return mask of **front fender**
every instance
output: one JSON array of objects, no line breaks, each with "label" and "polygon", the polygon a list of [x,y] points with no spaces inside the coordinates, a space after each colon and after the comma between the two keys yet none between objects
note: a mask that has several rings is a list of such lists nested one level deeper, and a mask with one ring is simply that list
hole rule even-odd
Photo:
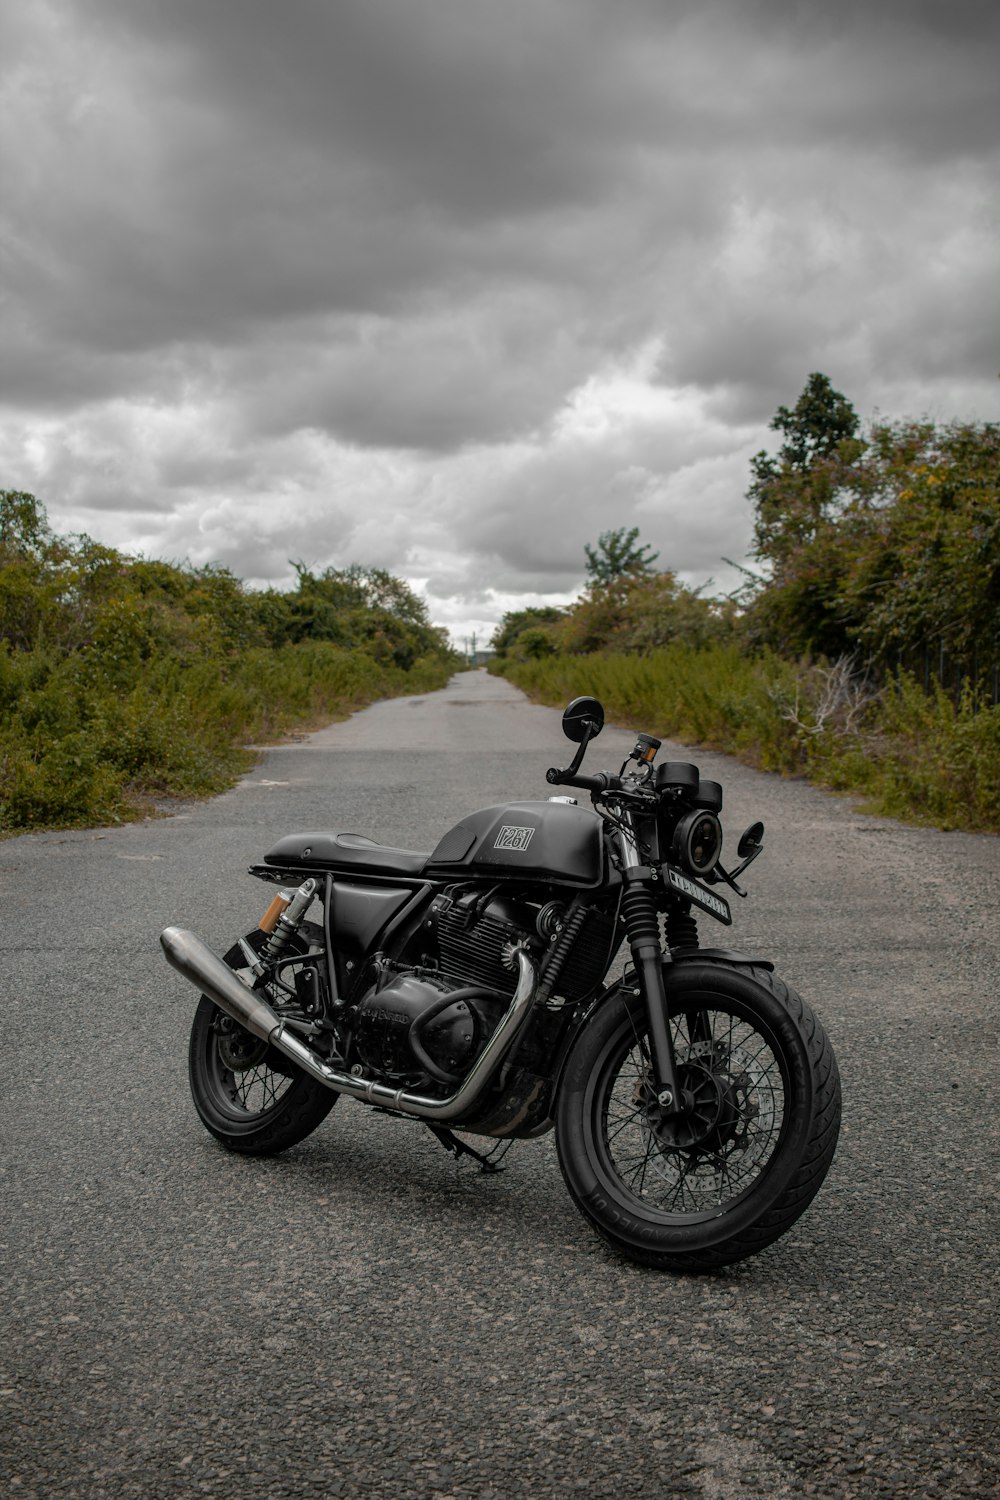
[{"label": "front fender", "polygon": [[[722,948],[690,948],[679,950],[672,954],[672,963],[694,960],[706,960],[740,966],[752,966],[774,972],[773,962],[734,950]],[[670,964],[664,966],[669,970]]]}]

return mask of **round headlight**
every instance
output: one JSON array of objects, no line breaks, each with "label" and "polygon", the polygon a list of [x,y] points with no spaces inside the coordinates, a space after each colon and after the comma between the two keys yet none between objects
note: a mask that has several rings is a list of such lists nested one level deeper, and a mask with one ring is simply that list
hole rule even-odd
[{"label": "round headlight", "polygon": [[719,817],[712,811],[695,809],[681,817],[674,831],[671,851],[674,861],[693,875],[704,876],[714,869],[721,854],[723,836]]}]

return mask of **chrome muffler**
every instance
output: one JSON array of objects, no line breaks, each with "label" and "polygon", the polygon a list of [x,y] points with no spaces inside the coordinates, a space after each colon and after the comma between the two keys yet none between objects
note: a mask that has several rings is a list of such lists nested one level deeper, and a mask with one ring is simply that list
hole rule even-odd
[{"label": "chrome muffler", "polygon": [[372,1104],[431,1121],[452,1121],[475,1105],[506,1054],[510,1051],[527,1021],[538,987],[538,974],[528,952],[517,948],[518,981],[510,1006],[476,1062],[454,1094],[442,1100],[403,1090],[337,1070],[294,1033],[265,1000],[248,986],[192,932],[170,926],[160,934],[160,941],[169,964],[241,1026],[277,1049],[304,1072],[331,1089]]}]

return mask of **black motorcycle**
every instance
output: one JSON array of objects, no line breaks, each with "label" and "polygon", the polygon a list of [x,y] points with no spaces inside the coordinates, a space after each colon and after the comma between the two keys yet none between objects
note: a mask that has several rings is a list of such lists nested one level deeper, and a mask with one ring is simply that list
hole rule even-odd
[{"label": "black motorcycle", "polygon": [[[548,770],[547,782],[589,792],[592,809],[565,795],[492,807],[466,816],[427,854],[386,847],[354,833],[330,831],[286,836],[249,873],[281,887],[257,928],[218,959],[192,933],[170,927],[160,936],[168,961],[202,992],[191,1034],[189,1064],[194,1105],[208,1130],[234,1152],[266,1155],[294,1146],[318,1126],[341,1094],[426,1123],[445,1146],[494,1169],[501,1143],[554,1130],[561,1171],[579,1209],[617,1250],[639,1263],[674,1271],[706,1271],[752,1255],[787,1231],[818,1191],[833,1157],[840,1120],[840,1080],[830,1043],[810,1006],[773,974],[773,964],[728,949],[699,947],[696,912],[730,924],[729,891],[762,848],[763,825],[755,822],[740,838],[737,869],[722,867],[721,788],[688,763],[654,763],[660,741],[642,733],[619,774],[580,775],[586,745],[603,728],[604,708],[593,698],[577,698],[563,714],[564,731],[579,747],[569,768]],[[623,940],[630,954],[620,978],[604,982]],[[469,1143],[468,1136],[497,1138],[489,1154]]]}]

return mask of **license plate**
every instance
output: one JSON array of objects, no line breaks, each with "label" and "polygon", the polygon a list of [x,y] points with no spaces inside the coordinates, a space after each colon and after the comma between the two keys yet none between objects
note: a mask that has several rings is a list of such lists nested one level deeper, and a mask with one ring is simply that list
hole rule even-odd
[{"label": "license plate", "polygon": [[732,920],[730,907],[726,900],[672,867],[667,866],[667,874],[671,887],[725,924],[731,925]]}]

